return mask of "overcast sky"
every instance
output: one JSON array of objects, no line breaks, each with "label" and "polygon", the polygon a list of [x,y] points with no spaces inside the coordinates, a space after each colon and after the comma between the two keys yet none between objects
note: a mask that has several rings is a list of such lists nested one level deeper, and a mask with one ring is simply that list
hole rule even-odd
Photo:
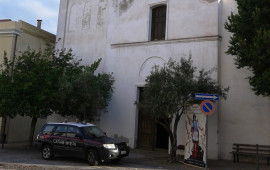
[{"label": "overcast sky", "polygon": [[36,20],[39,19],[43,20],[42,25],[42,29],[43,29],[54,34],[56,34],[58,18],[59,4],[60,0],[0,0],[0,19],[10,19],[14,21],[22,20],[35,26],[36,26]]}]

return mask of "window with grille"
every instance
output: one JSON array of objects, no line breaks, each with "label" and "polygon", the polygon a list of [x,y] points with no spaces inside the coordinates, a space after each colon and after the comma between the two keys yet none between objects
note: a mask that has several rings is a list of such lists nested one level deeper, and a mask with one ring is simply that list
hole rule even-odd
[{"label": "window with grille", "polygon": [[152,17],[151,34],[151,41],[161,40],[165,40],[166,22],[166,5],[161,5],[163,6],[158,6],[152,9]]}]

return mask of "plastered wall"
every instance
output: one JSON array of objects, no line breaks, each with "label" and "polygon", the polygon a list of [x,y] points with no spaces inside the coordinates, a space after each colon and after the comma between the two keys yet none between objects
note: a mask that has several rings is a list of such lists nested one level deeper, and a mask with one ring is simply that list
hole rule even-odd
[{"label": "plastered wall", "polygon": [[[269,98],[264,98],[260,96],[255,96],[251,90],[246,78],[251,73],[246,69],[236,70],[233,57],[226,54],[230,35],[224,28],[224,24],[230,12],[238,12],[235,2],[231,0],[222,0],[218,1],[212,0],[138,0],[95,0],[89,1],[61,0],[60,15],[57,36],[62,39],[58,47],[72,48],[75,54],[81,57],[85,63],[90,63],[101,57],[103,61],[99,71],[113,72],[115,79],[115,92],[108,108],[109,112],[103,114],[98,125],[106,131],[108,135],[122,138],[129,142],[130,146],[135,147],[137,138],[137,109],[134,103],[138,97],[138,87],[144,86],[144,80],[154,64],[161,65],[171,57],[178,60],[191,54],[194,61],[194,65],[200,68],[210,69],[216,67],[217,71],[212,74],[213,78],[217,79],[222,86],[230,88],[227,100],[220,100],[217,104],[217,111],[209,118],[208,159],[231,159],[230,151],[232,147],[232,143],[269,144],[270,136],[268,132],[270,128],[270,103]],[[151,19],[151,8],[161,4],[167,5],[167,13],[166,36],[165,41],[149,42],[149,34]],[[184,124],[182,119],[179,125],[179,144],[183,143],[185,138],[181,136]]]}]

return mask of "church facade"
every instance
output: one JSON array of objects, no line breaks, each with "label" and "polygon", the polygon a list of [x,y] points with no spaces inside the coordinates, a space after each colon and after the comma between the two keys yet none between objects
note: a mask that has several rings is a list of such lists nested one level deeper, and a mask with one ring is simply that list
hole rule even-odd
[{"label": "church facade", "polygon": [[[59,14],[57,37],[61,39],[57,44],[57,48],[71,48],[76,56],[82,59],[84,64],[90,64],[102,57],[102,61],[98,72],[112,72],[115,79],[114,85],[115,89],[112,99],[108,108],[108,113],[103,113],[97,123],[110,136],[125,139],[132,148],[140,147],[149,149],[162,148],[168,148],[168,138],[163,129],[159,127],[148,117],[143,115],[134,103],[140,100],[140,94],[143,89],[146,77],[154,65],[163,65],[171,58],[177,61],[182,57],[192,56],[193,64],[199,69],[203,68],[207,70],[218,68],[211,76],[215,79],[224,87],[230,87],[227,100],[221,100],[216,103],[216,110],[214,114],[208,117],[208,159],[231,159],[230,151],[233,143],[269,144],[270,140],[269,130],[270,126],[270,100],[253,94],[246,78],[251,73],[246,70],[237,70],[234,64],[233,57],[225,54],[227,49],[230,35],[224,28],[224,24],[231,12],[237,12],[237,7],[234,1],[224,0],[124,0],[61,0]],[[178,139],[179,145],[185,145],[184,128],[184,117],[179,122]]]}]

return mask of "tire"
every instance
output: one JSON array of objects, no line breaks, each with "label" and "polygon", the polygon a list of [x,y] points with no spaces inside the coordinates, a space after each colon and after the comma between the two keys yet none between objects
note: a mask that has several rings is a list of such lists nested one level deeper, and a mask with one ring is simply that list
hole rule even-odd
[{"label": "tire", "polygon": [[87,154],[87,161],[90,166],[96,166],[100,163],[99,162],[98,156],[96,151],[92,149],[90,149]]},{"label": "tire", "polygon": [[118,158],[110,160],[114,163],[119,163],[121,159],[122,158]]},{"label": "tire", "polygon": [[53,148],[49,145],[45,145],[42,149],[42,150],[41,154],[43,159],[45,160],[49,160],[53,158],[54,156]]}]

